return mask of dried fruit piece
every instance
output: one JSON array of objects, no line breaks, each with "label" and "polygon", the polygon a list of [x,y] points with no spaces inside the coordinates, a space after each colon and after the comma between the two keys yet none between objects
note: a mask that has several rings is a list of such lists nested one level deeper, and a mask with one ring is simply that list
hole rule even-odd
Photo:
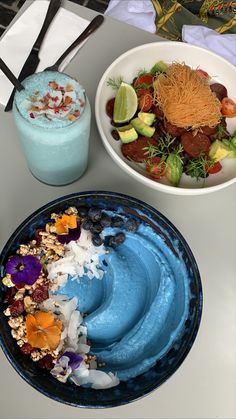
[{"label": "dried fruit piece", "polygon": [[39,367],[44,369],[51,370],[54,366],[53,359],[52,355],[48,354],[42,358],[38,361],[38,365]]},{"label": "dried fruit piece", "polygon": [[32,300],[37,303],[41,303],[49,297],[48,288],[44,283],[33,290],[32,295]]},{"label": "dried fruit piece", "polygon": [[25,355],[30,355],[31,353],[34,349],[29,343],[25,343],[20,347],[20,351]]},{"label": "dried fruit piece", "polygon": [[18,299],[13,302],[10,307],[10,312],[13,317],[17,317],[23,313],[24,311],[24,304],[23,299]]}]

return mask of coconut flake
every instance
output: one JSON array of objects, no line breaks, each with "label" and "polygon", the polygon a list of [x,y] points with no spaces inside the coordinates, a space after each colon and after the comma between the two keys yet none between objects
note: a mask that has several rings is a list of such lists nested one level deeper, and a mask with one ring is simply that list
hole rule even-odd
[{"label": "coconut flake", "polygon": [[69,276],[73,279],[77,279],[82,277],[86,274],[90,279],[95,278],[101,279],[104,274],[99,257],[107,253],[105,247],[102,245],[97,247],[92,244],[91,237],[92,237],[91,232],[87,231],[82,228],[80,238],[76,241],[72,241],[65,245],[65,255],[60,259],[47,265],[48,275],[48,279],[53,283],[51,289],[56,290],[67,280]]},{"label": "coconut flake", "polygon": [[105,389],[113,387],[118,385],[120,381],[118,377],[112,373],[111,372],[107,373],[106,372],[94,369],[89,369],[85,374],[84,371],[80,371],[80,367],[78,370],[73,373],[70,377],[70,381],[71,379],[76,385],[80,386],[88,384],[90,384],[93,389]]}]

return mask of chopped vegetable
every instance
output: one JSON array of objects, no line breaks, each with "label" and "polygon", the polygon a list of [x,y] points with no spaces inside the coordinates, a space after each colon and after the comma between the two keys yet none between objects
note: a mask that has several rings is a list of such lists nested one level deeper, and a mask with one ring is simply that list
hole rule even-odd
[{"label": "chopped vegetable", "polygon": [[236,115],[236,103],[231,99],[227,97],[223,98],[223,99],[221,103],[222,105],[221,111],[224,116],[229,117],[235,117]]}]

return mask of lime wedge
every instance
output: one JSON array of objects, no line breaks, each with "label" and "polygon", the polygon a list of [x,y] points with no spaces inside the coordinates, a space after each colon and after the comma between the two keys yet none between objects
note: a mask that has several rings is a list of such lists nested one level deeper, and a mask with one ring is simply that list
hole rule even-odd
[{"label": "lime wedge", "polygon": [[137,95],[133,87],[129,84],[122,82],[117,92],[115,99],[113,115],[113,119],[115,123],[123,123],[127,122],[133,117],[137,110],[138,102]]}]

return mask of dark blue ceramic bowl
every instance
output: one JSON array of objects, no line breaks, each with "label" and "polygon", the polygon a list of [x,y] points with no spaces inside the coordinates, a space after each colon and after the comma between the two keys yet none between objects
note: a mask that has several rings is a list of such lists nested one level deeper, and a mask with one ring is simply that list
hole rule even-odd
[{"label": "dark blue ceramic bowl", "polygon": [[10,255],[14,254],[19,245],[32,239],[36,229],[44,225],[50,218],[51,213],[65,210],[68,206],[91,205],[98,206],[104,209],[116,210],[120,206],[125,212],[139,217],[140,212],[145,215],[140,218],[140,222],[148,223],[155,231],[157,235],[161,235],[171,250],[176,256],[180,255],[186,267],[188,278],[188,285],[190,296],[187,315],[181,335],[173,343],[172,347],[157,361],[155,365],[146,372],[125,382],[121,382],[118,386],[110,389],[100,390],[78,387],[68,382],[64,384],[59,382],[47,372],[41,369],[29,358],[22,355],[15,341],[11,335],[6,316],[2,313],[5,308],[2,302],[2,297],[5,289],[1,288],[0,319],[0,340],[1,346],[7,358],[22,378],[41,393],[57,401],[74,406],[89,408],[108,408],[127,404],[144,396],[156,389],[170,377],[180,366],[190,350],[196,337],[200,322],[202,310],[202,291],[200,275],[195,259],[186,241],[175,227],[165,217],[152,207],[132,197],[116,193],[100,191],[92,191],[73,194],[62,197],[40,208],[25,220],[12,235],[6,244],[0,256],[1,275],[4,276],[4,267]]}]

